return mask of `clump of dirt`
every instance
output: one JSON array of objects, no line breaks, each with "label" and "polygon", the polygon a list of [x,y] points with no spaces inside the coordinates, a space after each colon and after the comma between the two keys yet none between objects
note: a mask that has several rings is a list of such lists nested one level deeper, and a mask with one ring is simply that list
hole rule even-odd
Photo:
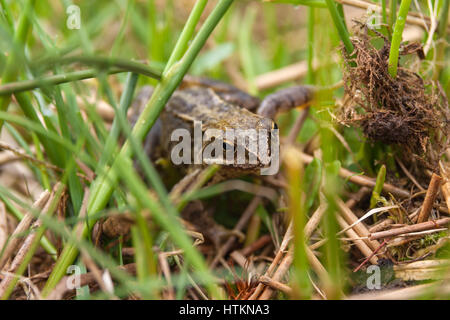
[{"label": "clump of dirt", "polygon": [[[339,118],[345,124],[356,124],[360,126],[367,137],[374,141],[378,141],[388,144],[398,144],[407,150],[411,156],[419,159],[426,167],[435,169],[438,161],[448,144],[447,138],[450,131],[450,114],[447,100],[442,90],[438,90],[436,83],[424,81],[415,71],[399,66],[396,79],[391,77],[388,71],[388,63],[390,47],[390,41],[384,36],[377,32],[370,36],[367,27],[361,25],[352,39],[354,51],[351,55],[347,54],[343,48],[343,55],[345,59],[345,69],[344,73],[345,89],[351,103],[346,103],[340,113]],[[420,44],[401,45],[400,55],[410,55],[414,53],[423,59],[423,52]],[[373,41],[381,38],[385,44],[379,49],[374,48]]]}]

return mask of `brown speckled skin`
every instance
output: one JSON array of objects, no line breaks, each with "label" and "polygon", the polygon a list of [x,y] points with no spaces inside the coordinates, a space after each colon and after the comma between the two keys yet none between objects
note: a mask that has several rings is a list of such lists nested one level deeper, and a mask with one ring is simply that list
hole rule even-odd
[{"label": "brown speckled skin", "polygon": [[[277,126],[273,120],[277,112],[287,110],[306,103],[312,98],[312,88],[299,86],[281,90],[266,97],[260,105],[258,99],[230,85],[216,81],[202,78],[192,78],[188,84],[183,84],[179,90],[175,91],[171,98],[161,113],[160,118],[150,132],[145,143],[145,149],[154,160],[156,155],[166,157],[170,154],[170,149],[179,142],[169,142],[173,130],[181,128],[187,129],[193,138],[194,121],[202,121],[202,132],[208,129],[218,129],[222,130],[231,129],[264,129],[269,131]],[[237,176],[243,173],[251,173],[257,171],[264,166],[259,162],[253,165],[235,163],[226,165],[219,171],[227,176]],[[150,87],[146,86],[142,88],[136,99],[135,105],[131,108],[135,110],[129,119],[134,122],[154,90]],[[257,113],[252,113],[257,109]]]}]

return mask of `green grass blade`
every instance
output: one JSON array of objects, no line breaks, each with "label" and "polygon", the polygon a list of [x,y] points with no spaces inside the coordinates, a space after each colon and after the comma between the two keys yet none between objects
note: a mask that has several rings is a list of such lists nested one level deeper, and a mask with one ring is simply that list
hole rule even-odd
[{"label": "green grass blade", "polygon": [[398,64],[399,56],[399,49],[402,39],[403,30],[406,22],[406,18],[408,14],[410,5],[412,0],[402,0],[399,10],[398,16],[395,23],[389,55],[388,68],[390,76],[395,79],[397,75]]}]

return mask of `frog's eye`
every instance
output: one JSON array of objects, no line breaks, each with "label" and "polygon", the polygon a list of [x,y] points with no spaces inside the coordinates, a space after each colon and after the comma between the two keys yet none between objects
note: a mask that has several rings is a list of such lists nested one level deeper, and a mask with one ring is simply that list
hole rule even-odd
[{"label": "frog's eye", "polygon": [[223,142],[223,149],[227,151],[232,150],[233,150],[233,145],[230,144],[226,142]]}]

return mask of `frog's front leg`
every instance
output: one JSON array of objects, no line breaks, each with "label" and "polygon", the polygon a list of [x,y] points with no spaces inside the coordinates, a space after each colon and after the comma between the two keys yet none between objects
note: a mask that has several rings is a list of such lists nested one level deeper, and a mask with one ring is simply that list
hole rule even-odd
[{"label": "frog's front leg", "polygon": [[314,90],[312,86],[295,86],[284,89],[282,89],[276,92],[265,97],[258,109],[257,112],[260,115],[269,118],[274,119],[278,113],[282,112],[286,112],[292,109],[297,108],[302,108],[308,106],[313,101],[314,95]]}]

